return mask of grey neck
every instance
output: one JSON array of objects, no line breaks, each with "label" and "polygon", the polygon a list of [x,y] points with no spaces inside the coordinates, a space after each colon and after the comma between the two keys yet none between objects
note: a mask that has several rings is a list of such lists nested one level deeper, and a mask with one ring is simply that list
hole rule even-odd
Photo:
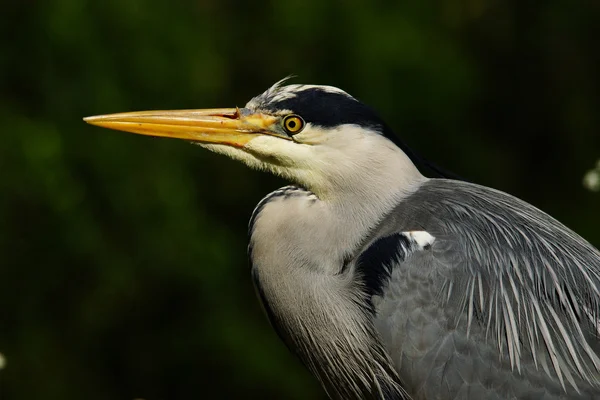
[{"label": "grey neck", "polygon": [[372,315],[365,305],[369,300],[355,269],[343,269],[344,262],[358,254],[371,233],[388,213],[403,199],[415,191],[426,180],[400,150],[392,145],[369,155],[367,147],[354,163],[355,174],[336,174],[335,170],[331,171],[324,184],[310,187],[311,192],[295,189],[272,196],[258,207],[252,222],[250,244],[253,273],[257,288],[273,324],[289,347],[298,354],[305,364],[322,383],[331,397],[347,399],[401,399],[405,397],[399,378],[373,326]]}]

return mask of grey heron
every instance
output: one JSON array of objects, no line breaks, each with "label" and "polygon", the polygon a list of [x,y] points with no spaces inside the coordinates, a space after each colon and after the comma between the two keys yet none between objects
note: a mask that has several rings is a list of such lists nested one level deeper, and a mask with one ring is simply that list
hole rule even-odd
[{"label": "grey heron", "polygon": [[252,278],[270,321],[281,338],[317,378],[331,398],[354,399],[600,399],[600,253],[591,244],[539,209],[504,192],[458,180],[424,177],[416,167],[413,158],[375,111],[340,89],[328,86],[286,84],[279,82],[241,108],[134,112],[85,118],[89,124],[146,135],[179,138],[289,180],[293,184],[270,193],[257,205],[249,224],[249,251]]}]

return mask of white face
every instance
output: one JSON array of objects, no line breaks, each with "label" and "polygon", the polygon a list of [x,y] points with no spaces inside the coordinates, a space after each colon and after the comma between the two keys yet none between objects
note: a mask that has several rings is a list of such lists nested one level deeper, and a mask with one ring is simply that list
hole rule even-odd
[{"label": "white face", "polygon": [[[342,184],[349,179],[349,171],[354,171],[354,176],[360,176],[362,171],[369,171],[381,165],[389,154],[403,153],[390,141],[372,128],[367,128],[356,123],[325,124],[321,125],[311,120],[316,111],[327,117],[329,104],[335,108],[335,104],[322,103],[321,108],[315,108],[313,103],[306,104],[314,93],[322,93],[347,103],[352,107],[359,107],[360,103],[341,89],[329,86],[303,85],[294,85],[282,86],[279,82],[262,94],[250,100],[241,112],[249,114],[262,113],[277,117],[277,123],[270,128],[280,134],[279,136],[267,135],[257,135],[242,147],[199,143],[200,146],[243,162],[253,168],[267,171],[283,177],[315,192],[323,192],[332,187]],[[286,131],[286,117],[294,115],[301,117],[303,126],[297,133]],[[304,108],[309,110],[309,116],[303,113]],[[337,116],[347,110],[340,109]],[[348,111],[355,112],[355,108]],[[281,107],[287,105],[291,108]]]},{"label": "white face", "polygon": [[289,140],[267,135],[259,135],[240,148],[217,144],[199,144],[200,146],[243,162],[253,168],[270,172],[296,183],[318,194],[336,186],[349,177],[349,171],[355,171],[359,176],[361,171],[368,171],[378,167],[390,153],[402,153],[393,143],[378,133],[355,125],[342,125],[334,128],[326,129],[306,123],[304,129]]},{"label": "white face", "polygon": [[325,195],[328,191],[361,186],[350,184],[359,179],[369,179],[394,158],[405,157],[403,152],[373,127],[383,128],[383,123],[373,111],[340,89],[331,86],[297,85],[282,86],[280,82],[254,98],[243,108],[195,110],[153,111],[114,114],[87,118],[87,123],[140,134],[184,139],[213,151],[244,162],[251,167],[272,172],[319,194]]}]

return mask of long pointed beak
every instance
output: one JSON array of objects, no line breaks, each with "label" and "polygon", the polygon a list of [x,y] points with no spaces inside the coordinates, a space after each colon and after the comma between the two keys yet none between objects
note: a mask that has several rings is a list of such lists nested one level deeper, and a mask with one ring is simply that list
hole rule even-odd
[{"label": "long pointed beak", "polygon": [[274,125],[278,123],[279,118],[267,114],[246,112],[237,108],[227,108],[223,109],[187,110],[157,111],[147,111],[111,114],[84,118],[84,122],[106,128],[145,135],[184,139],[195,142],[224,144],[236,147],[242,147],[258,135],[269,135],[289,139],[289,138],[280,134],[274,129]]}]

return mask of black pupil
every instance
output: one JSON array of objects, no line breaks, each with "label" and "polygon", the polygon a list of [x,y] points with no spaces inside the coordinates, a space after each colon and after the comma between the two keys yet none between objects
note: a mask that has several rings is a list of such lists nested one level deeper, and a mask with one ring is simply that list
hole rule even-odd
[{"label": "black pupil", "polygon": [[288,120],[288,128],[290,129],[294,129],[296,126],[296,122],[294,120],[290,120],[289,122]]}]

